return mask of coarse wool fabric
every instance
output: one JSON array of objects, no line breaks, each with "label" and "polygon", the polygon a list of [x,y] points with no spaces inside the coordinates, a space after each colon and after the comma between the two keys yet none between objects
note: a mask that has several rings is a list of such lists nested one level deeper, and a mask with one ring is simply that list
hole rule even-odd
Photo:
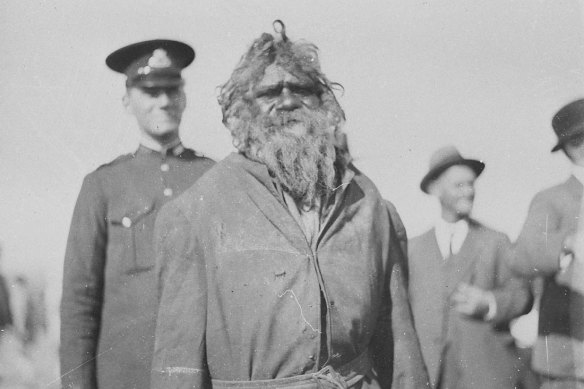
[{"label": "coarse wool fabric", "polygon": [[[354,387],[373,388],[424,388],[428,383],[412,321],[407,295],[403,253],[386,205],[369,179],[352,166],[348,168],[313,247],[309,245],[301,229],[291,214],[265,166],[234,153],[219,163],[191,188],[161,211],[156,225],[157,253],[161,267],[162,286],[152,373],[152,388],[212,388],[214,380],[229,381],[235,387],[263,380],[266,387],[270,387],[269,381],[316,373],[325,366],[339,371],[364,353],[370,354],[370,367],[354,372],[364,377]],[[302,388],[317,388],[315,382]]]},{"label": "coarse wool fabric", "polygon": [[73,214],[65,257],[61,314],[61,334],[60,357],[63,388],[97,389],[122,388],[148,388],[158,299],[154,261],[153,232],[156,216],[162,205],[188,188],[215,163],[182,146],[177,156],[172,153],[162,154],[142,146],[134,153],[122,156],[110,163],[102,166],[85,177]]}]

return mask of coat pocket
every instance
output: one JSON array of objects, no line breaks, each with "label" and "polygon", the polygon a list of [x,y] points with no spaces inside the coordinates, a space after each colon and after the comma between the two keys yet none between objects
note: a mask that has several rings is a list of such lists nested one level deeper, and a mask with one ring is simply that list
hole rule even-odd
[{"label": "coat pocket", "polygon": [[139,272],[151,269],[154,265],[153,232],[156,214],[154,204],[146,204],[120,210],[110,217],[111,231],[111,243],[124,245],[121,256],[118,260],[120,270],[127,274]]}]

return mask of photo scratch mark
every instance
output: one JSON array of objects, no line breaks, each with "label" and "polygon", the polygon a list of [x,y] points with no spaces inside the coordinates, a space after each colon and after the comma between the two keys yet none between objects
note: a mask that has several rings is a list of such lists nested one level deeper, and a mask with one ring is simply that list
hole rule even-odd
[{"label": "photo scratch mark", "polygon": [[96,355],[92,358],[88,360],[74,368],[68,371],[61,375],[56,379],[48,383],[48,387],[49,386],[57,382],[69,374],[79,369],[85,365],[95,360],[99,357],[109,352],[114,348],[110,346],[110,348]]},{"label": "photo scratch mark", "polygon": [[303,310],[293,290],[288,289],[282,293],[277,296],[281,298],[283,297],[287,294],[289,293],[291,298],[293,298],[298,307],[299,308],[302,319],[312,330],[313,331],[318,333],[321,334],[321,331],[320,331],[312,326],[306,319],[304,315]]}]

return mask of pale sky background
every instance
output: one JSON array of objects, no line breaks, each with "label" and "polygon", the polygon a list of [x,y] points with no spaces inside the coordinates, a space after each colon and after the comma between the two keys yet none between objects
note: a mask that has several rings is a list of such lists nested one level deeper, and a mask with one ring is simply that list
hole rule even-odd
[{"label": "pale sky background", "polygon": [[397,205],[411,237],[425,231],[437,216],[437,204],[419,190],[419,182],[427,170],[430,154],[439,147],[453,142],[465,156],[484,159],[487,168],[477,183],[475,218],[515,238],[524,220],[529,203],[535,192],[565,179],[570,172],[564,155],[549,153],[555,141],[549,120],[563,104],[584,95],[583,2],[563,0],[375,1],[174,0],[158,1],[3,0],[0,4],[0,172],[0,241],[3,250],[1,267],[8,273],[25,272],[58,292],[69,222],[83,176],[103,164],[138,147],[135,121],[123,111],[124,77],[109,70],[103,61],[110,52],[126,44],[146,39],[171,38],[185,41],[195,47],[198,59],[184,73],[188,103],[182,126],[183,143],[219,160],[232,151],[229,133],[222,127],[215,88],[226,81],[245,48],[263,32],[272,32],[272,20],[283,19],[290,39],[307,39],[319,45],[323,69],[330,79],[341,83],[346,90],[340,100],[348,119],[346,129],[357,166],[377,184],[382,194]]}]

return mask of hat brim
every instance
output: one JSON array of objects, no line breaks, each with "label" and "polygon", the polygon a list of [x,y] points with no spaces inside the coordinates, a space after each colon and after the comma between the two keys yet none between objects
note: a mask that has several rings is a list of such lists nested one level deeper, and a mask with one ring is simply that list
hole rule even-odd
[{"label": "hat brim", "polygon": [[420,188],[424,193],[428,193],[428,187],[430,183],[436,179],[445,171],[449,168],[456,165],[461,165],[470,167],[475,173],[477,177],[482,173],[485,167],[484,163],[480,161],[471,159],[461,159],[457,160],[453,160],[437,166],[432,169],[425,175],[420,184]]},{"label": "hat brim", "polygon": [[179,68],[184,68],[191,64],[195,58],[195,52],[192,47],[182,42],[164,39],[153,40],[135,43],[119,49],[110,54],[106,59],[106,65],[111,69],[120,73],[125,73],[128,66],[138,58],[149,53],[158,48],[162,48],[172,53],[176,63]]}]

